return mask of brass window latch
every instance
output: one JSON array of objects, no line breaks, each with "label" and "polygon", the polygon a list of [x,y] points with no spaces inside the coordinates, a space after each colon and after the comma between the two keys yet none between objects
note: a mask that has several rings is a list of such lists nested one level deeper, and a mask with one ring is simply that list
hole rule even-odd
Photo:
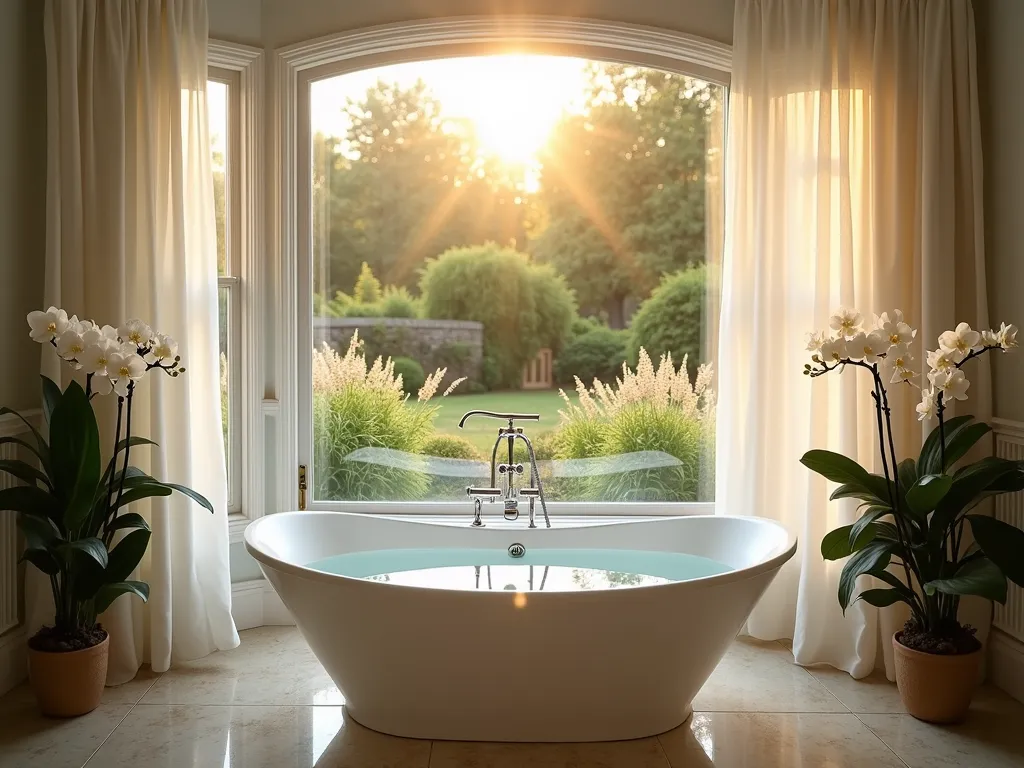
[{"label": "brass window latch", "polygon": [[305,510],[307,505],[307,466],[300,464],[298,470],[298,509],[301,511]]}]

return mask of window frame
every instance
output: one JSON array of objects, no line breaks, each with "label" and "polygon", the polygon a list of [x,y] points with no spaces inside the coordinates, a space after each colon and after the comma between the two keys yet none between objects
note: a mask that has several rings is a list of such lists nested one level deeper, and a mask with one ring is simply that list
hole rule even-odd
[{"label": "window frame", "polygon": [[[312,81],[373,67],[427,59],[502,53],[531,53],[576,56],[655,68],[701,78],[729,89],[732,53],[729,45],[682,33],[616,22],[523,15],[514,19],[481,17],[406,22],[339,34],[278,49],[274,53],[275,100],[272,125],[274,140],[274,230],[280,253],[276,274],[278,315],[274,390],[277,395],[277,511],[300,509],[299,465],[312,466],[311,418],[302,419],[300,409],[309,410],[311,393],[312,295],[305,287],[311,284],[311,215],[308,184],[309,88]],[[552,502],[547,505],[552,515],[621,516],[705,514],[714,513],[714,502],[662,503],[638,502]],[[454,502],[397,502],[311,501],[305,508],[363,513],[437,515],[454,512]]]},{"label": "window frame", "polygon": [[208,79],[228,84],[225,189],[225,235],[228,275],[218,277],[218,288],[228,289],[229,446],[229,530],[231,543],[240,542],[246,525],[264,514],[264,444],[263,279],[266,269],[264,262],[263,131],[263,51],[259,48],[211,39],[207,47]]},{"label": "window frame", "polygon": [[241,456],[242,436],[241,419],[242,371],[240,357],[241,318],[240,305],[241,282],[239,275],[241,268],[241,250],[239,246],[239,230],[238,211],[240,199],[240,178],[236,168],[239,140],[238,112],[240,77],[238,71],[209,66],[207,81],[225,85],[226,102],[225,117],[226,126],[224,163],[225,167],[225,274],[218,273],[218,299],[222,290],[227,292],[227,350],[229,426],[225,455],[227,466],[228,491],[227,498],[229,516],[241,513]]}]

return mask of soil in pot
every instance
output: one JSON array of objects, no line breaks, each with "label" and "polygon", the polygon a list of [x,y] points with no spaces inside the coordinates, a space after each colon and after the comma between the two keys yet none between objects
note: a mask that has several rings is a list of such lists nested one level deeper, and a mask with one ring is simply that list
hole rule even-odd
[{"label": "soil in pot", "polygon": [[91,628],[77,628],[70,632],[61,631],[54,627],[43,627],[28,641],[28,645],[31,649],[48,653],[60,653],[83,650],[100,644],[107,638],[107,632],[98,624]]},{"label": "soil in pot", "polygon": [[959,655],[972,653],[981,649],[982,645],[976,638],[976,629],[969,625],[961,625],[956,621],[937,632],[928,632],[921,628],[912,620],[907,620],[900,635],[900,642],[908,648],[925,653],[941,655]]},{"label": "soil in pot", "polygon": [[29,640],[29,677],[40,708],[44,716],[69,717],[85,714],[99,706],[105,684],[108,660],[109,636],[98,624],[95,628],[68,633],[58,632],[53,628],[45,628]]},{"label": "soil in pot", "polygon": [[925,721],[935,723],[952,723],[961,721],[966,717],[978,679],[982,655],[980,642],[976,639],[972,628],[964,627],[958,632],[952,630],[938,634],[924,633],[909,621],[904,630],[895,634],[893,640],[896,679],[903,703],[910,715]]}]

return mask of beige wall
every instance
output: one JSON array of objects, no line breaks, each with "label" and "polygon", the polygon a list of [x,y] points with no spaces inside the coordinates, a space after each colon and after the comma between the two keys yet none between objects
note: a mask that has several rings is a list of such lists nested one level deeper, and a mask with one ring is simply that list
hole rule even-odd
[{"label": "beige wall", "polygon": [[44,249],[45,159],[45,59],[42,30],[42,2],[38,0],[3,0],[0,4],[0,405],[21,409],[39,407],[39,347],[27,337],[26,314],[41,303]]},{"label": "beige wall", "polygon": [[271,49],[332,33],[405,20],[452,16],[522,13],[560,15],[622,21],[683,31],[722,42],[732,42],[733,0],[576,0],[572,3],[544,0],[377,0],[262,0],[262,14],[260,0],[209,0],[211,34],[217,37],[252,44],[260,44]]},{"label": "beige wall", "polygon": [[[1024,0],[975,0],[985,181],[986,254],[990,320],[995,324],[1002,320],[1024,327],[1024,101],[1021,97],[1024,78],[1024,54],[1020,45],[1024,35]],[[997,355],[994,360],[994,415],[1024,422],[1024,353]]]},{"label": "beige wall", "polygon": [[209,35],[216,39],[257,46],[262,46],[262,0],[208,0]]}]

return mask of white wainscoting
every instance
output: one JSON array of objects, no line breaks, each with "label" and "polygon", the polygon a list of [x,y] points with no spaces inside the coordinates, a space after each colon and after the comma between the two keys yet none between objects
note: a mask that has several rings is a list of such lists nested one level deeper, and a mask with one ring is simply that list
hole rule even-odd
[{"label": "white wainscoting", "polygon": [[[21,622],[22,583],[23,567],[18,564],[21,545],[16,526],[16,519],[13,513],[4,510],[0,515],[0,696],[27,677],[26,634]],[[2,415],[0,419],[0,437],[17,437],[32,442],[30,430],[20,419],[12,415]],[[34,458],[30,452],[12,443],[0,444],[0,459],[19,459],[33,462]],[[41,411],[25,411],[24,416],[38,428]],[[6,473],[0,476],[0,489],[12,487],[16,482]]]},{"label": "white wainscoting", "polygon": [[[1010,582],[1005,605],[994,604],[993,629],[989,642],[989,667],[991,681],[1020,701],[1024,701],[1024,589]],[[1024,423],[997,418],[992,420],[995,439],[994,453],[997,457],[1024,461]],[[1024,530],[1024,492],[996,497],[994,517]]]}]

